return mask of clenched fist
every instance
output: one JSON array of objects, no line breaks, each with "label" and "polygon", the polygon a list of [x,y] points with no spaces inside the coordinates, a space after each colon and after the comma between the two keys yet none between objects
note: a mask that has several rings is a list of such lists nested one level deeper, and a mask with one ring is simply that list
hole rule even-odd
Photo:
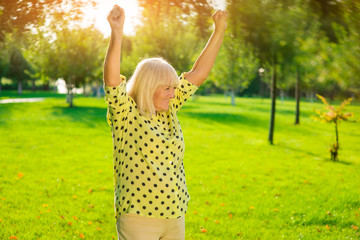
[{"label": "clenched fist", "polygon": [[110,24],[112,31],[116,32],[117,33],[122,33],[125,19],[125,14],[124,9],[117,5],[114,5],[113,9],[110,11],[107,17],[107,19]]},{"label": "clenched fist", "polygon": [[225,30],[227,27],[228,12],[227,11],[217,10],[212,16],[212,18],[215,24],[215,30],[218,31],[225,31]]}]

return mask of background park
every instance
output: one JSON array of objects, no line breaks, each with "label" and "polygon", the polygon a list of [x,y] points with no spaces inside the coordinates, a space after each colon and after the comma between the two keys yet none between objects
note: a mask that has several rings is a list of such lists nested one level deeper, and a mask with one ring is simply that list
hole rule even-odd
[{"label": "background park", "polygon": [[[109,38],[108,26],[99,24],[114,4],[124,7],[126,15],[125,32],[122,49],[121,73],[130,78],[136,65],[142,57],[161,56],[169,61],[179,73],[189,70],[206,43],[213,29],[211,17],[214,8],[219,7],[229,11],[228,27],[224,42],[210,76],[178,114],[185,138],[186,150],[184,161],[188,187],[191,198],[186,216],[186,239],[360,239],[360,78],[360,2],[347,0],[232,0],[221,1],[199,0],[78,1],[72,0],[0,0],[0,239],[116,239],[113,199],[113,168],[111,131],[106,121],[106,104],[102,94],[102,66]],[[67,92],[61,94],[56,90],[59,82],[66,83]],[[30,101],[13,103],[13,98]]]}]

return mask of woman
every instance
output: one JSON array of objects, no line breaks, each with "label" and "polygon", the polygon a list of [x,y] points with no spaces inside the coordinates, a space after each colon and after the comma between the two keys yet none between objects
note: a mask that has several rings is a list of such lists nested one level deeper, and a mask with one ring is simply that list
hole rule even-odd
[{"label": "woman", "polygon": [[124,10],[116,4],[109,14],[108,19],[112,31],[109,45],[104,64],[104,86],[108,108],[107,120],[112,129],[113,140],[114,172],[114,189],[115,193],[114,204],[118,239],[125,240],[185,240],[185,215],[190,197],[187,191],[183,161],[185,147],[181,127],[176,115],[186,100],[193,95],[198,88],[206,79],[215,61],[216,56],[221,45],[227,24],[227,12],[218,10],[213,16],[215,29],[206,46],[190,71],[182,74],[179,79],[172,65],[160,58],[152,58],[140,61],[128,85],[125,78],[120,73],[120,63],[121,45],[125,15]]}]

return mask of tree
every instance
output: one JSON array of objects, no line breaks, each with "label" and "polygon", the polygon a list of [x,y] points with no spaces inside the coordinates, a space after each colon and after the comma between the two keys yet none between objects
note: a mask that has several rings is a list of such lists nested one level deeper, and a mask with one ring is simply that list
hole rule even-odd
[{"label": "tree", "polygon": [[66,82],[68,91],[67,98],[70,107],[73,107],[73,91],[75,87],[79,87],[80,85],[85,84],[86,79],[90,80],[94,80],[94,78],[99,76],[99,68],[101,68],[103,61],[103,54],[106,48],[105,41],[101,38],[102,36],[100,32],[93,27],[83,28],[76,26],[69,28],[69,26],[64,27],[60,30],[56,31],[56,38],[54,42],[53,41],[55,58],[57,69],[56,74],[57,78],[63,78]]},{"label": "tree", "polygon": [[349,118],[353,117],[353,113],[345,113],[345,107],[351,103],[352,99],[352,98],[347,99],[343,101],[341,105],[336,109],[328,103],[326,99],[322,96],[321,95],[317,95],[318,98],[322,101],[325,106],[324,109],[328,111],[323,112],[319,110],[315,110],[318,115],[317,117],[311,117],[315,120],[319,121],[323,123],[334,123],[335,125],[335,141],[330,148],[331,160],[336,161],[338,161],[338,152],[340,148],[339,142],[338,125],[339,125],[341,121],[349,121]]},{"label": "tree", "polygon": [[9,66],[8,77],[17,81],[18,85],[18,95],[22,94],[22,87],[25,80],[29,78],[29,74],[27,73],[27,69],[28,71],[31,69],[28,63],[24,57],[21,51],[15,46],[14,45],[10,51],[10,57]]},{"label": "tree", "polygon": [[164,5],[154,4],[143,10],[143,24],[137,28],[135,37],[131,39],[132,41],[132,59],[136,66],[136,61],[133,60],[142,57],[149,57],[160,56],[167,60],[179,71],[187,71],[191,68],[191,64],[195,61],[194,57],[203,44],[198,41],[198,37],[196,35],[196,28],[188,23],[181,20],[183,15],[179,8]]},{"label": "tree", "polygon": [[[27,34],[34,29],[42,27],[46,24],[47,20],[60,20],[66,18],[66,19],[75,21],[81,19],[82,15],[82,7],[90,4],[94,5],[96,3],[92,0],[88,1],[82,0],[77,1],[75,0],[14,0],[10,1],[4,0],[0,0],[0,42],[6,41],[6,34],[11,34],[13,39],[12,43],[15,47],[11,47],[12,51],[10,51],[9,73],[11,78],[18,80],[18,92],[21,93],[22,83],[25,77],[22,67],[30,68],[30,66],[23,63],[21,66],[14,66],[13,64],[18,63],[25,60],[23,51],[27,46],[23,44]],[[21,71],[19,72],[13,72],[15,71]]]},{"label": "tree", "polygon": [[[1,96],[2,84],[2,78],[8,75],[9,67],[9,58],[10,60],[9,53],[9,48],[8,44],[9,40],[0,41],[0,94]],[[11,37],[7,34],[3,36],[5,38],[3,39]]]},{"label": "tree", "polygon": [[12,33],[15,28],[18,35],[19,35],[30,30],[32,26],[38,26],[43,25],[46,17],[55,16],[70,16],[72,20],[81,18],[82,14],[81,8],[86,5],[90,4],[95,5],[93,0],[88,1],[80,0],[13,0],[9,1],[5,0],[0,0],[0,41],[2,41],[5,33]]},{"label": "tree", "polygon": [[253,80],[257,73],[258,65],[258,59],[254,55],[252,51],[251,46],[247,45],[240,39],[235,39],[229,31],[226,36],[222,47],[217,58],[217,62],[215,65],[211,75],[215,84],[226,91],[229,91],[231,96],[231,104],[235,106],[235,94],[242,91],[248,87],[249,83]]}]

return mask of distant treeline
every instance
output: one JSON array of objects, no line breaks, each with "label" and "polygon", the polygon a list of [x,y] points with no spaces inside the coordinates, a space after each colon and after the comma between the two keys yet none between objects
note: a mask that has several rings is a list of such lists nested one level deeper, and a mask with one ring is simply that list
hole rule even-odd
[{"label": "distant treeline", "polygon": [[[228,28],[224,42],[210,76],[199,90],[199,94],[225,93],[231,96],[270,97],[271,80],[276,79],[277,96],[286,97],[295,97],[298,90],[298,96],[312,99],[317,92],[331,98],[360,97],[360,9],[360,2],[348,0],[339,1],[327,0],[228,0],[226,8],[229,12]],[[81,27],[82,7],[92,3],[88,1],[62,0],[0,1],[0,89],[17,89],[20,95],[23,88],[32,89],[48,89],[56,79],[63,78],[66,82],[70,94],[73,87],[95,86],[100,88],[102,84],[102,66],[109,39],[104,38],[101,32],[92,27]],[[122,59],[121,72],[129,78],[140,58],[160,56],[168,60],[178,72],[188,71],[212,32],[211,16],[214,11],[209,0],[137,0],[142,10],[141,25],[137,26],[134,36],[125,36],[122,47]]]}]

